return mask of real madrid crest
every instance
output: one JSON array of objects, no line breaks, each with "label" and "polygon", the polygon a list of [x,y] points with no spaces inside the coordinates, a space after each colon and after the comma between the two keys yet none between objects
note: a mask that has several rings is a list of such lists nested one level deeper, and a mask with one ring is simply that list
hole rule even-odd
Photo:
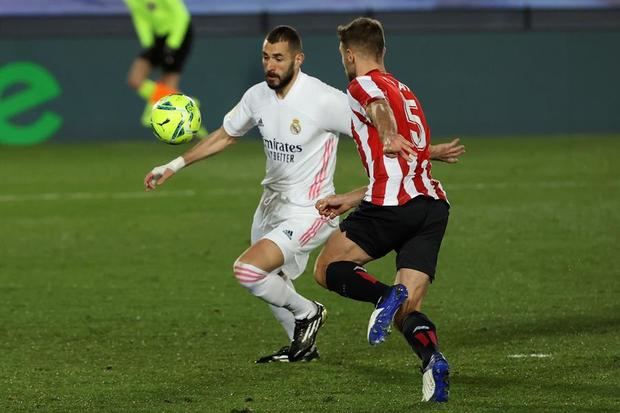
[{"label": "real madrid crest", "polygon": [[301,125],[299,119],[294,118],[290,126],[290,130],[292,134],[297,135],[301,132]]}]

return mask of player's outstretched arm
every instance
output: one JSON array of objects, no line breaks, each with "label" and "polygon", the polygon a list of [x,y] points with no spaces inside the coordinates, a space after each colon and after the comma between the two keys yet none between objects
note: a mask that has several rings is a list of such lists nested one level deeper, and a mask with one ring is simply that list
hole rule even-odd
[{"label": "player's outstretched arm", "polygon": [[[377,129],[384,145],[384,154],[389,157],[394,157],[398,155],[410,161],[415,154],[412,143],[398,133],[394,115],[387,101],[383,99],[379,99],[367,104],[366,111],[373,124]],[[464,146],[459,144],[459,138],[447,143],[430,146],[430,159],[441,161],[448,163],[454,163],[458,162],[458,157],[465,152]]]},{"label": "player's outstretched arm", "polygon": [[207,158],[221,152],[237,141],[237,138],[230,136],[222,126],[220,128],[211,133],[205,138],[182,155],[186,166]]},{"label": "player's outstretched arm", "polygon": [[320,215],[332,219],[344,213],[352,208],[357,206],[363,199],[367,189],[365,186],[345,194],[336,195],[332,195],[326,198],[319,200],[315,205]]},{"label": "player's outstretched arm", "polygon": [[229,136],[222,126],[220,128],[210,134],[204,139],[182,155],[176,158],[167,164],[156,167],[146,175],[144,181],[145,189],[149,191],[166,182],[167,180],[181,169],[189,165],[216,154],[222,151],[237,141],[235,137]]},{"label": "player's outstretched arm", "polygon": [[459,143],[461,139],[457,138],[449,142],[430,146],[430,159],[450,163],[454,163],[458,162],[458,157],[465,153],[465,146]]}]

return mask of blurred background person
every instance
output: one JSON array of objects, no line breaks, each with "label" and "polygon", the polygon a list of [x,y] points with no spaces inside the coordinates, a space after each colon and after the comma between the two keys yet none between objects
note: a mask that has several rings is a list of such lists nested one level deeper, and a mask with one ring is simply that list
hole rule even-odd
[{"label": "blurred background person", "polygon": [[[151,106],[162,97],[172,93],[178,92],[182,71],[191,51],[193,39],[193,29],[191,23],[191,17],[185,5],[183,0],[125,0],[130,11],[132,19],[142,50],[133,62],[128,73],[128,84],[133,89],[147,102],[141,120],[142,124],[146,127],[150,126]],[[154,68],[161,69],[161,76],[155,81],[150,78],[151,73]],[[202,127],[199,135],[206,136],[206,130]]]}]

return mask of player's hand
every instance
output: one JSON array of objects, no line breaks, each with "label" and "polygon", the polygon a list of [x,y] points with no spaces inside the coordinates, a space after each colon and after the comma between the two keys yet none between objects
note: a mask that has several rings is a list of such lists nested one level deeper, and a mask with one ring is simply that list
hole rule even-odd
[{"label": "player's hand", "polygon": [[464,145],[460,144],[460,138],[456,138],[451,141],[452,142],[433,145],[433,150],[431,156],[432,159],[448,163],[457,163],[459,156],[465,153],[465,149]]},{"label": "player's hand", "polygon": [[332,195],[328,197],[320,200],[316,202],[315,206],[317,210],[321,216],[326,217],[332,219],[344,213],[356,205],[351,201],[347,195]]},{"label": "player's hand", "polygon": [[383,151],[384,155],[390,158],[395,158],[399,155],[409,162],[413,160],[416,156],[416,154],[413,143],[405,138],[401,135],[397,133],[390,133],[384,135],[382,140],[383,142]]},{"label": "player's hand", "polygon": [[154,190],[156,187],[161,185],[167,181],[175,172],[171,169],[164,166],[158,166],[146,175],[144,180],[145,190],[148,191]]}]

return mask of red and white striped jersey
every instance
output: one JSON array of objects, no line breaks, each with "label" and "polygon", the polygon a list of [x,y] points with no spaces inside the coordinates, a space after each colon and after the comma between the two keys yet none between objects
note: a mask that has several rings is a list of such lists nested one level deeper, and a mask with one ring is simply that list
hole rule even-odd
[{"label": "red and white striped jersey", "polygon": [[[447,200],[446,194],[439,181],[433,179],[431,175],[430,148],[430,132],[421,106],[417,98],[408,87],[394,78],[391,74],[373,70],[365,75],[356,77],[348,86],[347,94],[352,113],[352,135],[355,141],[362,161],[370,181],[364,200],[376,205],[387,206],[401,205],[418,196],[427,196],[437,199]],[[401,157],[389,158],[383,154],[383,146],[378,132],[368,117],[365,108],[371,101],[385,99],[391,107],[397,123],[398,133],[413,142],[417,156],[413,161],[409,162]]]}]

